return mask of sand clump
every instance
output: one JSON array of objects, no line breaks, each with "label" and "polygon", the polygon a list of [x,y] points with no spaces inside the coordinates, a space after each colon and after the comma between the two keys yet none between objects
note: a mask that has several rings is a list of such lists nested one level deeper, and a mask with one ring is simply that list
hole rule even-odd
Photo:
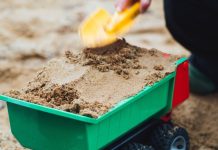
[{"label": "sand clump", "polygon": [[164,66],[162,65],[157,65],[153,67],[155,70],[160,70],[158,71],[164,70]]},{"label": "sand clump", "polygon": [[37,75],[26,87],[19,91],[14,90],[9,92],[8,95],[30,102],[70,112],[96,118],[105,113],[116,104],[120,101],[135,94],[141,90],[147,85],[151,85],[175,70],[174,62],[176,61],[176,57],[165,58],[162,53],[154,49],[149,50],[144,48],[140,48],[129,44],[124,40],[118,40],[117,42],[107,47],[93,49],[87,48],[82,51],[82,53],[76,55],[71,51],[67,51],[64,58],[51,60],[44,68],[37,73]]},{"label": "sand clump", "polygon": [[66,51],[66,56],[72,64],[73,63],[79,62],[84,66],[92,66],[101,72],[108,72],[112,70],[117,74],[127,79],[131,76],[129,70],[134,69],[139,69],[146,68],[146,66],[142,66],[139,62],[138,58],[142,56],[143,54],[147,53],[147,49],[143,49],[135,46],[130,45],[123,40],[118,40],[117,42],[113,43],[113,44],[103,48],[97,48],[93,49],[91,48],[87,48],[83,50],[83,54],[79,59],[78,56],[73,55],[70,51]]}]

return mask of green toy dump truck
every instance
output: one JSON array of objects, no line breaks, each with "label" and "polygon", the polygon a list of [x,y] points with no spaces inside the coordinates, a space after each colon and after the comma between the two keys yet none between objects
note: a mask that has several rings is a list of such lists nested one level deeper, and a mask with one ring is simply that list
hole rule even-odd
[{"label": "green toy dump truck", "polygon": [[176,71],[166,76],[165,78],[151,86],[146,87],[136,95],[120,102],[108,112],[98,118],[91,118],[43,106],[1,95],[0,99],[7,102],[9,118],[10,120],[11,130],[13,134],[23,147],[29,148],[35,150],[94,150],[103,149],[146,150],[150,150],[154,149],[159,150],[189,150],[189,140],[187,132],[182,128],[172,124],[170,116],[172,109],[179,105],[188,98],[189,94],[188,62],[185,58],[181,58],[176,63]]}]

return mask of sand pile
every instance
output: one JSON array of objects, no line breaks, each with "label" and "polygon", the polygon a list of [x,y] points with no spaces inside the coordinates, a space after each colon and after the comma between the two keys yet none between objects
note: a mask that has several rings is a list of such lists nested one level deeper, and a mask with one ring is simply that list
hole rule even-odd
[{"label": "sand pile", "polygon": [[79,114],[96,118],[106,112],[117,103],[122,100],[137,93],[147,85],[151,85],[164,77],[168,74],[174,71],[175,68],[174,63],[177,58],[173,56],[165,57],[163,53],[153,49],[149,50],[144,48],[140,48],[129,44],[124,40],[119,40],[115,43],[107,47],[94,49],[84,49],[81,53],[76,55],[71,51],[66,51],[66,57],[59,59],[51,60],[24,89],[20,91],[10,91],[9,95],[16,98],[62,110]]}]

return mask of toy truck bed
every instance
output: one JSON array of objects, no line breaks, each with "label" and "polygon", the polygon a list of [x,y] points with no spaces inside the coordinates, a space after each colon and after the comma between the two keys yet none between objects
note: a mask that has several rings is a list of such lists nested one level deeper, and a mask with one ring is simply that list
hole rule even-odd
[{"label": "toy truck bed", "polygon": [[143,122],[147,121],[154,118],[160,118],[166,115],[174,107],[183,101],[188,97],[188,64],[186,58],[181,58],[176,63],[177,68],[176,71],[166,76],[165,78],[151,86],[147,86],[140,92],[134,96],[120,102],[113,108],[110,111],[96,119],[71,113],[35,104],[2,95],[1,94],[0,99],[7,102],[9,118],[10,120],[11,130],[13,134],[24,147],[36,150],[40,150],[44,149],[49,150],[95,150],[104,148],[123,135]]}]

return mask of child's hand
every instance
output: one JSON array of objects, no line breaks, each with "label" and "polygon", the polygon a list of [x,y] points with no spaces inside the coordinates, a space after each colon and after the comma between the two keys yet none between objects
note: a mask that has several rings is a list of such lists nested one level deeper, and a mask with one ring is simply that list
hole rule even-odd
[{"label": "child's hand", "polygon": [[151,0],[118,0],[117,5],[116,3],[116,8],[119,12],[123,11],[128,8],[130,7],[136,2],[140,1],[141,6],[140,7],[140,12],[142,13],[146,11],[150,5],[151,4]]}]

